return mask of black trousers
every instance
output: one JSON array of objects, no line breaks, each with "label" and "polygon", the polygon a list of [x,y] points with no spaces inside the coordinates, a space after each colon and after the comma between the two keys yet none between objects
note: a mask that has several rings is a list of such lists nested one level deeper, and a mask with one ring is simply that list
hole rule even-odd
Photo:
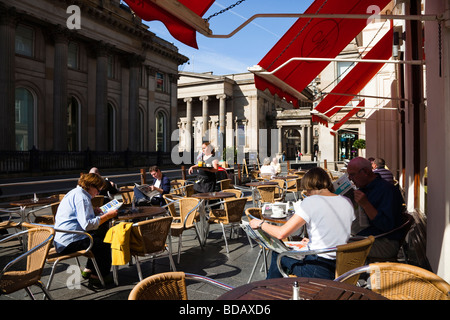
[{"label": "black trousers", "polygon": [[[105,236],[108,229],[108,223],[104,223],[96,230],[90,233],[93,238],[93,245],[91,250],[95,258],[102,276],[107,276],[111,271],[112,258],[111,257],[111,245],[103,241]],[[66,247],[60,254],[69,254],[81,250],[87,249],[90,243],[89,237],[81,240],[73,242]],[[91,270],[92,274],[96,275],[96,271],[93,262],[89,258],[86,264],[86,268]]]}]

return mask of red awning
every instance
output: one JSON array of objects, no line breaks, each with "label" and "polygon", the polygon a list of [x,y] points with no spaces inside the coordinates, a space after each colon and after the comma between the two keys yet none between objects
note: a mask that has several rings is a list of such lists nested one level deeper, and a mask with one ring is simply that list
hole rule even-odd
[{"label": "red awning", "polygon": [[[187,23],[185,21],[181,20],[171,13],[162,8],[150,0],[124,0],[133,11],[141,18],[147,21],[158,20],[164,23],[172,36],[181,42],[187,45],[198,49],[196,38],[196,29],[192,27]],[[216,0],[178,0],[178,2],[200,17],[205,13],[214,2]]]},{"label": "red awning", "polygon": [[[272,71],[290,59],[296,57],[334,58],[362,31],[367,24],[367,20],[359,19],[346,19],[338,17],[334,19],[318,18],[299,18],[295,23],[259,63],[259,67],[266,71]],[[326,67],[329,62],[317,61],[293,61],[277,71],[268,77],[255,74],[255,84],[258,89],[263,91],[267,88],[272,94],[276,94],[295,104],[304,88]],[[370,8],[378,7],[381,11],[391,0],[330,0],[326,1],[317,0],[304,12],[308,14],[371,14]],[[286,85],[280,86],[281,81]]]},{"label": "red awning", "polygon": [[358,107],[353,108],[348,114],[341,119],[338,123],[334,124],[334,125],[331,130],[332,130],[331,134],[335,136],[335,132],[346,122],[352,117],[357,114],[357,112],[361,110],[361,107],[364,107],[365,103],[365,99],[361,100],[357,106]]},{"label": "red awning", "polygon": [[[352,95],[357,95],[379,71],[383,67],[384,63],[366,62],[359,62],[352,69],[334,88],[331,92],[332,94],[328,94],[318,105],[314,110],[329,118],[338,112],[342,108],[340,107],[346,105],[353,99]],[[392,54],[393,32],[392,27],[362,59],[372,60],[386,60],[390,58]],[[327,125],[327,120],[313,114],[312,120],[315,122],[319,122]],[[347,95],[338,95],[342,93]]]}]

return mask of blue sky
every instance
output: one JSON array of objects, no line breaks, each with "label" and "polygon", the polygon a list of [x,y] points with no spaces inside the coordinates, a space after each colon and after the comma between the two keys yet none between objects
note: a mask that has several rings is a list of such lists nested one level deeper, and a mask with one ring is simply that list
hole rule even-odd
[{"label": "blue sky", "polygon": [[[144,22],[149,26],[149,30],[153,32],[158,36],[174,44],[179,48],[179,52],[190,59],[189,63],[179,67],[179,71],[200,72],[207,72],[211,71],[216,75],[220,75],[247,72],[247,68],[257,64],[284,34],[296,20],[296,18],[258,18],[230,38],[221,39],[209,38],[197,33],[198,50],[185,45],[173,38],[162,23],[158,21]],[[214,34],[229,34],[254,14],[263,13],[303,13],[313,1],[309,0],[246,0],[239,5],[228,11],[210,19],[210,28]],[[235,3],[238,0],[217,0],[203,17],[205,18]]]}]

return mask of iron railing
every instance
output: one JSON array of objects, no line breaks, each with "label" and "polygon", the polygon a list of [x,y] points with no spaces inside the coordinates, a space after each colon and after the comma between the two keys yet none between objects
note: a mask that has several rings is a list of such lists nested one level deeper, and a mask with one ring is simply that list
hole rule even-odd
[{"label": "iron railing", "polygon": [[103,169],[118,168],[148,167],[152,165],[156,165],[160,166],[173,164],[171,158],[170,152],[138,152],[127,150],[119,152],[113,152],[93,151],[89,150],[76,152],[58,151],[44,151],[33,149],[29,151],[0,151],[0,174],[46,172],[56,172],[76,170],[83,170],[95,166]]}]

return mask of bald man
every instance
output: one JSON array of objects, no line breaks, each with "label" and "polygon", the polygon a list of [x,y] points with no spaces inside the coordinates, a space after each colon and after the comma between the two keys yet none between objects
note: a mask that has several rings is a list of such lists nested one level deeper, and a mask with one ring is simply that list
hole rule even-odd
[{"label": "bald man", "polygon": [[[388,182],[372,171],[372,166],[370,161],[362,157],[358,157],[351,160],[347,167],[347,172],[349,179],[353,181],[358,190],[354,190],[354,200],[364,211],[368,218],[369,222],[369,226],[357,233],[362,236],[379,235],[388,232],[400,226],[404,221],[403,210],[404,212],[404,201],[399,189],[392,184]],[[369,258],[382,260],[388,258],[396,257],[400,246],[400,241],[403,237],[403,231],[400,230],[384,237],[377,238],[369,254]]]}]

